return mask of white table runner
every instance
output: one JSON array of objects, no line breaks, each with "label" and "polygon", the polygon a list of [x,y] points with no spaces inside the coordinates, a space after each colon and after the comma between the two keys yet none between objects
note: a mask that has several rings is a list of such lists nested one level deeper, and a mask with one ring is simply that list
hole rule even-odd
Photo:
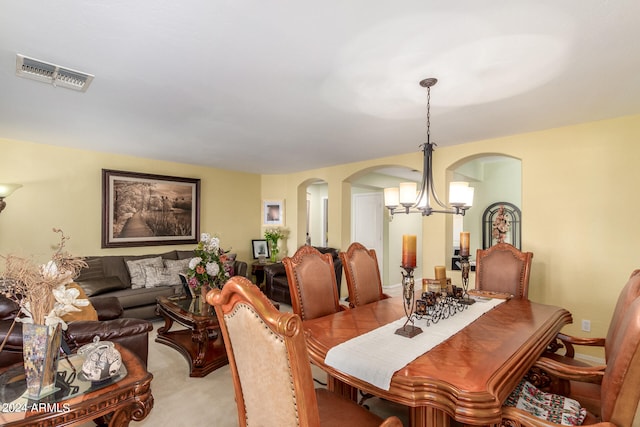
[{"label": "white table runner", "polygon": [[365,381],[381,389],[389,390],[391,379],[394,373],[415,359],[455,334],[487,312],[506,300],[500,299],[481,299],[467,309],[437,323],[426,326],[425,320],[416,320],[415,325],[421,328],[424,332],[412,338],[403,337],[393,332],[404,325],[406,317],[349,340],[330,349],[327,354],[325,360],[326,364],[342,372]]}]

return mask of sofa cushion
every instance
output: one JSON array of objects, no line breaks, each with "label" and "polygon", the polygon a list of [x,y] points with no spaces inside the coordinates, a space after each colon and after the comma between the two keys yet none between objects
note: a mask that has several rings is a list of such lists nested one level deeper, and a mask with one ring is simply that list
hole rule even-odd
[{"label": "sofa cushion", "polygon": [[87,296],[95,296],[116,290],[122,289],[126,289],[128,287],[116,276],[109,277],[102,277],[93,279],[83,280],[77,280],[77,282],[85,292]]},{"label": "sofa cushion", "polygon": [[[178,286],[164,286],[149,288],[144,288],[117,290],[105,295],[117,297],[125,311],[124,315],[126,318],[126,309],[140,306],[151,305],[155,308],[157,297],[162,296],[172,296],[182,292],[182,285]],[[97,296],[96,298],[101,298],[101,296]]]},{"label": "sofa cushion", "polygon": [[237,254],[233,253],[235,254],[227,254],[227,258],[225,262],[224,260],[223,266],[224,270],[228,273],[229,277],[232,277],[236,274],[235,269],[235,262],[237,255]]},{"label": "sofa cushion", "polygon": [[159,255],[155,257],[138,259],[134,260],[125,260],[131,279],[131,288],[134,289],[144,288],[146,283],[146,276],[143,267],[148,266],[163,268],[164,266],[162,259]]},{"label": "sofa cushion", "polygon": [[87,263],[87,267],[83,268],[80,273],[76,281],[80,281],[89,280],[99,279],[104,277],[103,264],[101,257],[93,257],[89,258],[86,258],[85,261]]},{"label": "sofa cushion", "polygon": [[123,313],[123,309],[117,297],[111,296],[102,296],[104,297],[90,298],[90,300],[98,315],[98,320],[102,321],[107,320],[117,319],[122,317]]},{"label": "sofa cushion", "polygon": [[184,258],[186,259],[172,260],[166,260],[168,259],[163,260],[165,268],[169,269],[175,276],[175,280],[171,280],[173,284],[180,284],[179,274],[186,274],[188,269],[190,258]]},{"label": "sofa cushion", "polygon": [[196,256],[193,250],[177,250],[176,253],[177,259],[181,260],[184,259],[190,259]]},{"label": "sofa cushion", "polygon": [[160,286],[166,286],[175,285],[179,283],[179,276],[172,270],[164,267],[160,267],[145,265],[142,266],[145,277],[145,285],[144,287],[148,288]]}]

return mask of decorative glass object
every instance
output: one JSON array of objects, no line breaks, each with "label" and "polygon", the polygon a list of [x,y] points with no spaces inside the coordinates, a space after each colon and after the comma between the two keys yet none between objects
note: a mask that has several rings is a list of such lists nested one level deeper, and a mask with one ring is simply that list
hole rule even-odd
[{"label": "decorative glass object", "polygon": [[38,400],[56,391],[55,384],[61,338],[61,331],[59,323],[56,327],[51,327],[44,325],[28,323],[22,324],[23,334],[23,353],[25,373],[27,385],[27,396],[29,399]]},{"label": "decorative glass object", "polygon": [[113,342],[107,341],[100,341],[99,337],[95,336],[92,343],[87,344],[78,349],[78,355],[84,358],[81,374],[82,379],[93,382],[98,382],[106,380],[119,375],[122,364],[122,358],[120,353],[115,347]]}]

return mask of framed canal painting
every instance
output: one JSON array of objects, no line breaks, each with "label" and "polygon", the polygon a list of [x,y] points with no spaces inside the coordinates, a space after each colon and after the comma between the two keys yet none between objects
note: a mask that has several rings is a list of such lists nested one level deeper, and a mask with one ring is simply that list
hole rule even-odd
[{"label": "framed canal painting", "polygon": [[198,243],[200,220],[200,179],[195,179],[102,169],[103,198],[102,221],[102,248],[165,245]]}]

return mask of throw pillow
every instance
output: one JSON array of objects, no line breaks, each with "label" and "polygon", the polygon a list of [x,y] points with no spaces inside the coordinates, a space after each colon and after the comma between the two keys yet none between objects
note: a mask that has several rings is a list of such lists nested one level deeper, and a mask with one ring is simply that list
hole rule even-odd
[{"label": "throw pillow", "polygon": [[[93,321],[97,321],[98,317],[97,313],[95,309],[89,301],[89,304],[85,306],[79,306],[80,311],[76,311],[65,314],[62,318],[67,323],[74,321],[89,320]],[[79,294],[77,299],[88,299],[88,298],[83,288],[76,283],[71,283],[66,286],[67,289],[76,289]]]},{"label": "throw pillow", "polygon": [[143,270],[143,266],[152,266],[160,268],[164,267],[162,259],[159,255],[158,257],[148,258],[144,258],[136,260],[127,260],[126,263],[131,279],[132,289],[145,288],[146,278],[145,274]]},{"label": "throw pillow", "polygon": [[145,288],[150,288],[158,286],[163,286],[174,285],[179,280],[179,276],[169,269],[163,267],[159,267],[144,265],[142,267],[145,277]]},{"label": "throw pillow", "polygon": [[164,259],[164,266],[175,276],[171,280],[170,284],[180,284],[181,282],[179,278],[179,274],[187,274],[190,258],[188,259],[172,260]]},{"label": "throw pillow", "polygon": [[125,286],[122,282],[119,277],[115,276],[111,276],[109,277],[105,277],[93,279],[78,281],[77,282],[88,296],[94,296],[113,291],[118,290],[125,289]]},{"label": "throw pillow", "polygon": [[504,405],[511,406],[528,412],[538,417],[553,423],[572,426],[582,424],[586,416],[586,410],[575,400],[559,395],[544,392],[538,389],[533,385],[525,380],[522,380],[509,396]]},{"label": "throw pillow", "polygon": [[228,273],[229,277],[233,277],[235,274],[235,260],[237,256],[237,254],[233,253],[235,254],[227,254],[227,258],[225,262],[223,264],[224,270]]}]

